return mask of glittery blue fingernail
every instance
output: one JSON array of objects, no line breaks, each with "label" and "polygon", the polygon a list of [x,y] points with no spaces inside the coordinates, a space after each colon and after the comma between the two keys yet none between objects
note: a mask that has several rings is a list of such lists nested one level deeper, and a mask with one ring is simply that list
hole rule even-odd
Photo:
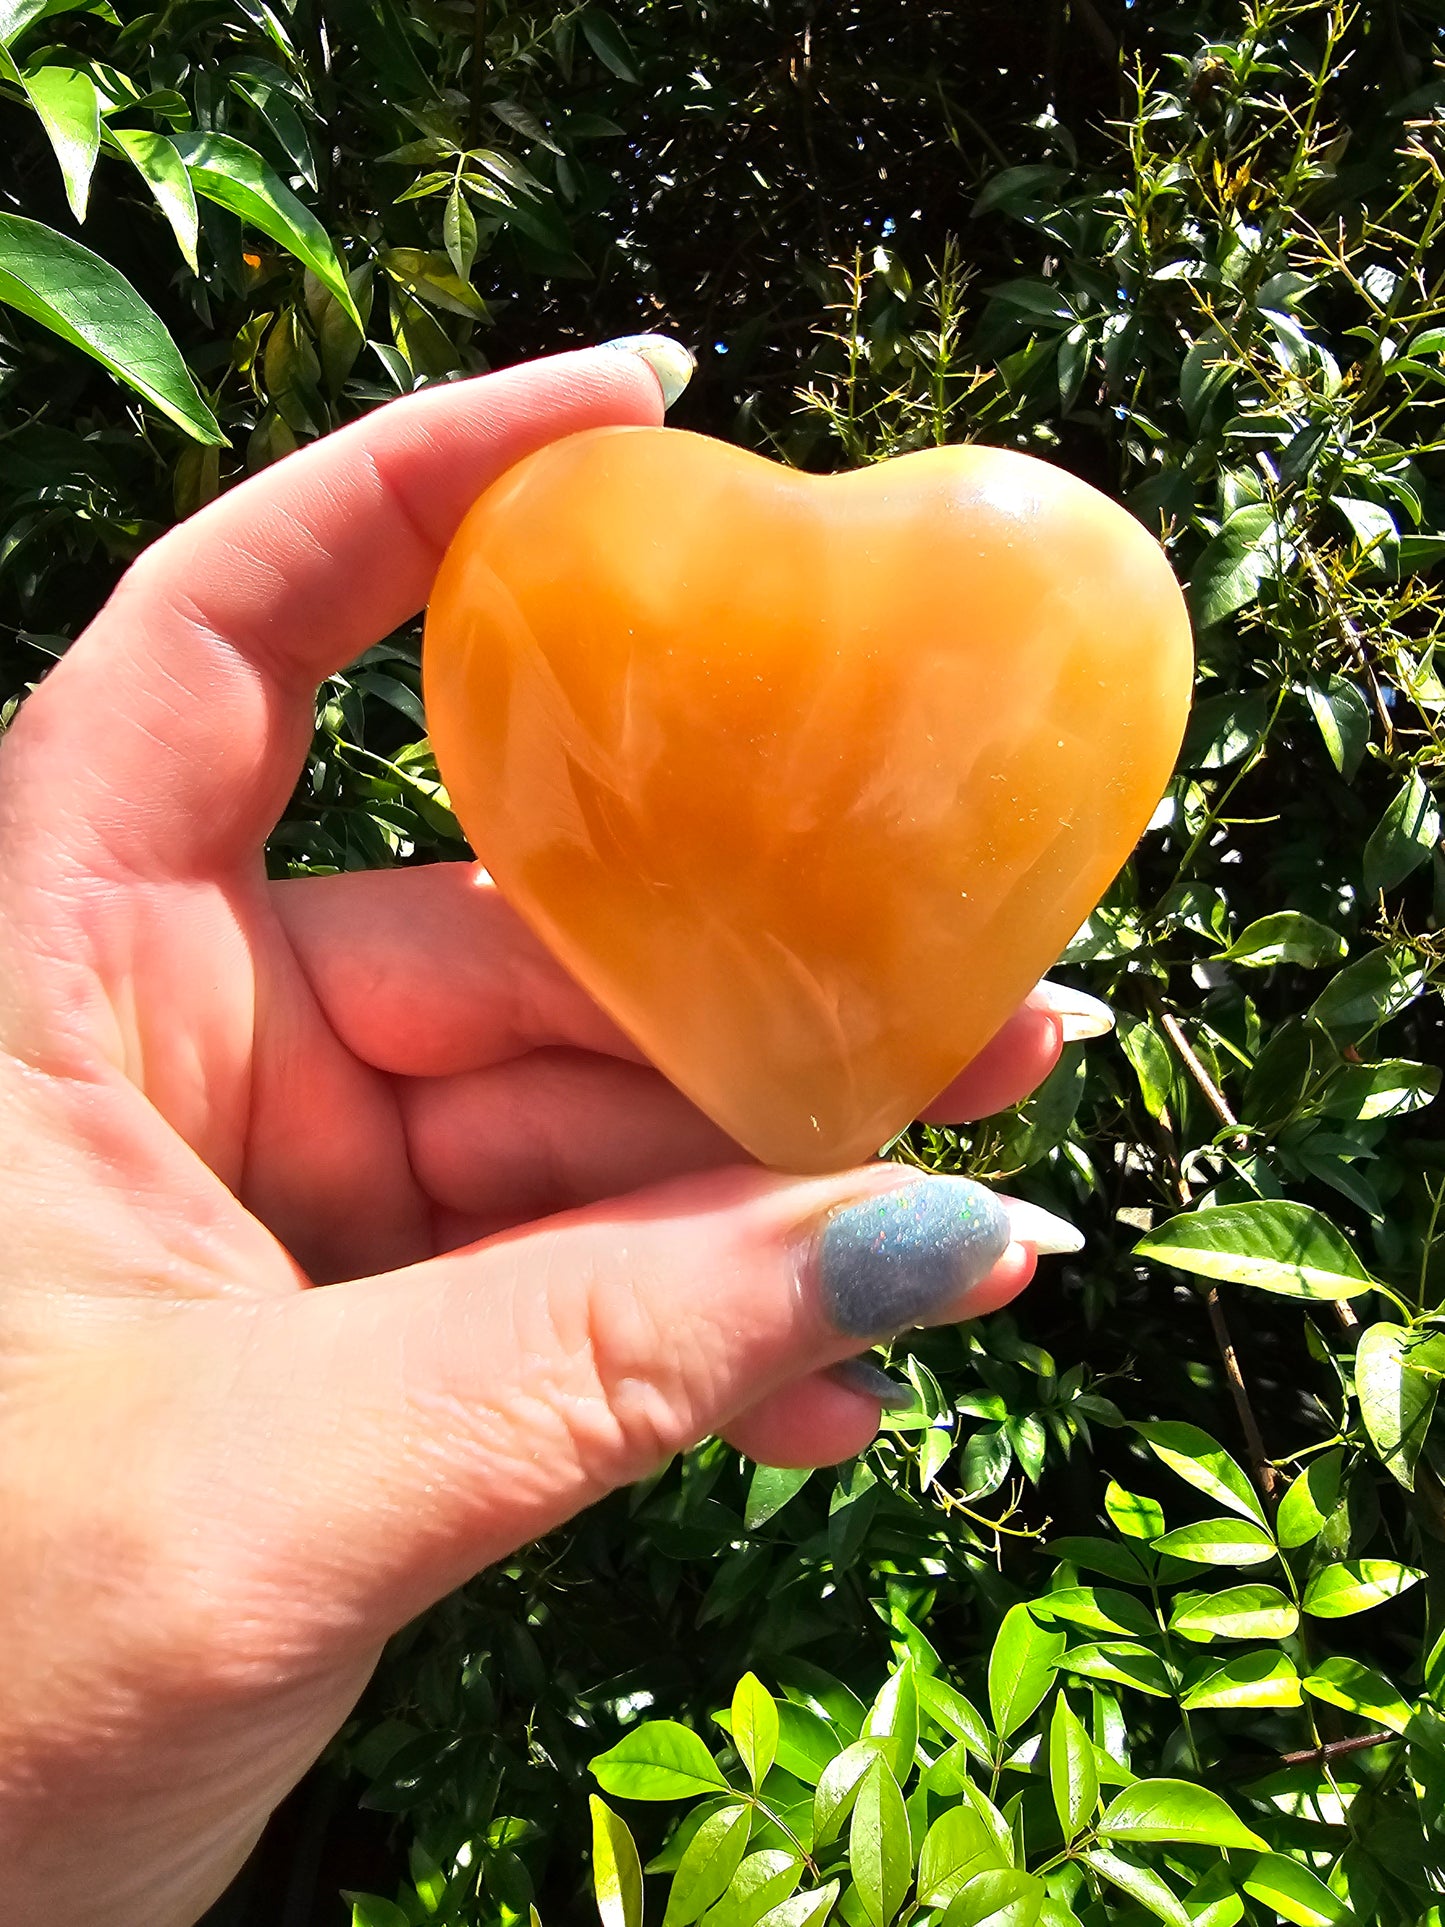
[{"label": "glittery blue fingernail", "polygon": [[889,1335],[929,1321],[959,1301],[992,1270],[1010,1242],[1010,1221],[1004,1205],[982,1186],[963,1178],[934,1177],[846,1206],[830,1216],[816,1245],[816,1278],[825,1311],[838,1331],[861,1338]]},{"label": "glittery blue fingernail", "polygon": [[895,1380],[870,1360],[859,1358],[845,1361],[831,1368],[827,1375],[840,1385],[865,1397],[876,1399],[886,1410],[902,1410],[916,1402],[912,1386]]}]

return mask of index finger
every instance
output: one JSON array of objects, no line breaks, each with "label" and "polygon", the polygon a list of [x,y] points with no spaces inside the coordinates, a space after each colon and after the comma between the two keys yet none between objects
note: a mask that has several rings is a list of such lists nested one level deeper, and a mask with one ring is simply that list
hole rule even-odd
[{"label": "index finger", "polygon": [[26,785],[26,817],[63,828],[72,847],[92,847],[137,875],[216,873],[254,856],[285,806],[312,736],[315,685],[421,609],[441,556],[469,506],[496,476],[543,443],[597,425],[660,423],[664,403],[658,379],[638,354],[593,348],[434,388],[388,405],[240,485],[153,544],[130,569],[111,599],[29,703],[7,741],[3,778]]}]

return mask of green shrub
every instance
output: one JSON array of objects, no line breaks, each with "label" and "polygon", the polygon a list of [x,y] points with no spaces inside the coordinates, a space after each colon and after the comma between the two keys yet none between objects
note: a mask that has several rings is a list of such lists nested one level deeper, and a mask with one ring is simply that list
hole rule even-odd
[{"label": "green shrub", "polygon": [[[916,1128],[891,1154],[1000,1183],[1078,1221],[1086,1253],[1045,1273],[1012,1314],[898,1343],[890,1358],[916,1395],[856,1464],[807,1476],[751,1467],[714,1442],[474,1582],[400,1637],[310,1795],[344,1882],[369,1927],[568,1919],[583,1905],[591,1763],[609,1800],[637,1795],[615,1775],[660,1721],[692,1763],[745,1675],[732,1748],[701,1772],[701,1807],[628,1810],[649,1865],[676,1876],[695,1827],[712,1831],[649,1915],[685,1927],[711,1867],[710,1927],[802,1927],[830,1888],[849,1927],[906,1914],[1014,1922],[1436,1920],[1445,1800],[1445,1440],[1434,1414],[1445,1357],[1440,1136],[1443,688],[1439,671],[1445,182],[1439,8],[1425,0],[1146,0],[1029,7],[848,4],[791,10],[759,0],[637,0],[603,9],[173,2],[164,16],[8,1],[2,273],[38,218],[108,259],[163,320],[229,445],[199,441],[22,312],[1,314],[7,459],[0,466],[0,703],[16,700],[149,535],[246,471],[402,389],[546,346],[668,322],[705,352],[679,418],[821,468],[976,435],[1060,460],[1127,502],[1164,540],[1190,591],[1200,642],[1196,713],[1175,782],[1131,865],[1068,952],[1067,965],[1120,1012],[1118,1041],[1075,1048],[1028,1106],[963,1133]],[[324,689],[311,765],[271,849],[278,873],[463,855],[423,740],[412,629]],[[34,67],[83,70],[106,108],[84,230],[36,109]],[[317,1856],[279,1834],[226,1918],[264,1888],[304,1919]],[[618,1815],[598,1820],[606,1927],[636,1927],[635,1867]],[[158,205],[135,156],[173,133],[200,227]],[[876,1753],[830,1841],[814,1833],[818,1779]],[[1173,1837],[1134,1838],[1117,1819],[1151,1782]],[[366,1874],[357,1799],[392,1843],[392,1875]],[[741,1721],[765,1740],[777,1704],[778,1761],[754,1788]],[[232,165],[266,188],[243,204]],[[323,1882],[314,1918],[343,1917]]]},{"label": "green shrub", "polygon": [[[603,1791],[622,1800],[695,1802],[646,1871],[672,1874],[663,1918],[673,1927],[807,1927],[835,1910],[848,1927],[889,1927],[895,1919],[942,1919],[950,1927],[1063,1927],[1145,1911],[1178,1927],[1278,1916],[1308,1924],[1389,1917],[1436,1923],[1440,1853],[1420,1850],[1440,1804],[1445,1726],[1372,1667],[1344,1654],[1319,1655],[1317,1639],[1340,1643],[1336,1621],[1392,1599],[1422,1575],[1391,1560],[1339,1560],[1329,1532],[1342,1474],[1340,1451],[1313,1460],[1286,1492],[1273,1522],[1240,1465],[1197,1427],[1167,1421],[1139,1428],[1153,1454],[1223,1514],[1169,1530],[1160,1504],[1110,1482],[1104,1497],[1108,1534],[1060,1538],[1047,1548],[1056,1565],[1047,1588],[1004,1614],[971,1699],[944,1675],[939,1653],[899,1601],[889,1615],[896,1660],[870,1706],[828,1673],[794,1662],[780,1703],[749,1673],[716,1719],[726,1738],[716,1759],[696,1732],[671,1720],[642,1722],[591,1765]],[[641,1862],[630,1831],[616,1812],[594,1799],[594,1870],[604,1927],[641,1927]],[[1357,1846],[1366,1818],[1404,1848],[1387,1889]],[[1372,1731],[1347,1741],[1322,1739],[1316,1709],[1341,1708]],[[1378,1802],[1373,1784],[1387,1759],[1405,1798]],[[1312,1730],[1310,1744],[1281,1754],[1295,1708]]]}]

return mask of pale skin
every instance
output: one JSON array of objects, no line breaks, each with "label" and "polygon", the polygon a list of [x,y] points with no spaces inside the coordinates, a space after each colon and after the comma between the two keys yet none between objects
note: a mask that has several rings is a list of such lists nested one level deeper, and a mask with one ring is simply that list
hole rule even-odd
[{"label": "pale skin", "polygon": [[[711,1432],[779,1463],[830,1463],[862,1449],[879,1407],[822,1374],[858,1346],[827,1328],[798,1254],[821,1216],[901,1177],[886,1165],[805,1182],[759,1171],[661,1079],[549,960],[476,870],[461,866],[268,884],[261,850],[295,783],[311,734],[316,683],[418,611],[449,535],[487,481],[543,440],[600,423],[661,421],[657,382],[635,356],[591,350],[424,394],[388,408],[236,489],[148,550],[0,744],[0,1162],[6,1189],[0,1273],[0,1918],[92,1927],[187,1927],[223,1889],[280,1799],[338,1728],[394,1629],[479,1569]],[[947,1119],[984,1114],[1025,1094],[1058,1057],[1058,1019],[1028,1006],[935,1107]],[[958,1315],[1000,1304],[1027,1282],[1034,1255],[1017,1242]]]}]

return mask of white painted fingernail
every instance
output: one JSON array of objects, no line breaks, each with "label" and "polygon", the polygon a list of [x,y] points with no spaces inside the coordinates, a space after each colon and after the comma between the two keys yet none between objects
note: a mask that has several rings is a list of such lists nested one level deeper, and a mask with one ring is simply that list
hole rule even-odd
[{"label": "white painted fingernail", "polygon": [[1029,1202],[1011,1198],[1000,1198],[1008,1213],[1012,1241],[1030,1248],[1039,1256],[1077,1253],[1084,1248],[1085,1238],[1077,1228],[1065,1220]]},{"label": "white painted fingernail", "polygon": [[1069,1044],[1103,1036],[1114,1029],[1115,1017],[1109,1006],[1098,998],[1069,986],[1045,979],[1038,984],[1028,1000],[1033,1007],[1044,1010],[1059,1021],[1064,1044]]},{"label": "white painted fingernail", "polygon": [[662,393],[665,408],[670,408],[687,386],[696,367],[696,358],[687,347],[669,336],[649,333],[619,337],[600,344],[607,349],[634,354],[648,366],[658,383]]}]

